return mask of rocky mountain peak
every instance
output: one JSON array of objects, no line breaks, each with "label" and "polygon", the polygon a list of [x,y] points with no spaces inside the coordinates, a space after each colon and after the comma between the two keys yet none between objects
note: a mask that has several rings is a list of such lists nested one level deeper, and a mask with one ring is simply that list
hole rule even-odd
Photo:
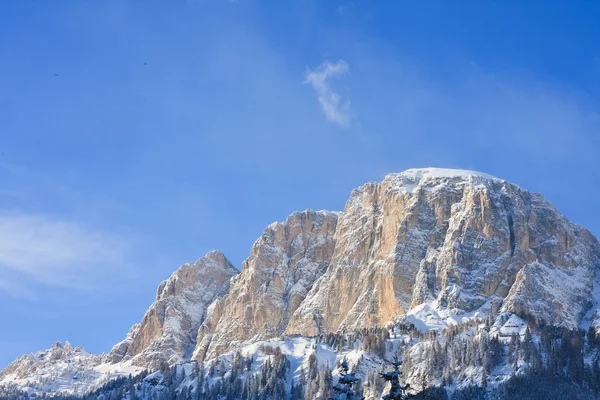
[{"label": "rocky mountain peak", "polygon": [[109,355],[110,361],[117,362],[131,358],[134,365],[157,368],[162,362],[173,363],[186,358],[194,347],[196,332],[205,318],[207,306],[228,292],[230,279],[238,273],[237,269],[231,264],[223,254],[217,251],[212,251],[202,258],[193,263],[184,264],[167,279],[159,285],[155,301],[150,307],[139,324],[132,327],[125,340],[114,346]]},{"label": "rocky mountain peak", "polygon": [[193,263],[188,263],[183,265],[172,274],[170,278],[160,283],[157,290],[156,299],[157,301],[168,297],[180,295],[195,288],[199,281],[207,277],[227,275],[235,275],[238,271],[221,252],[215,250],[208,253],[202,258]]},{"label": "rocky mountain peak", "polygon": [[51,345],[50,350],[54,350],[63,349],[64,346],[63,345],[59,340]]}]

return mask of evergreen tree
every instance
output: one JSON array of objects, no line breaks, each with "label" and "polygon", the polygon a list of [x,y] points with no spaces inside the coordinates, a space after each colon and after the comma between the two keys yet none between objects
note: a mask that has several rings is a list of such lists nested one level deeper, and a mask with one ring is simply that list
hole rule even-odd
[{"label": "evergreen tree", "polygon": [[356,383],[358,385],[359,380],[354,373],[350,373],[348,364],[346,359],[344,359],[339,368],[340,376],[338,384],[332,388],[336,394],[334,398],[336,400],[363,400],[358,396],[357,396],[353,387]]},{"label": "evergreen tree", "polygon": [[393,370],[385,373],[380,373],[381,378],[383,378],[386,382],[390,382],[391,386],[389,392],[381,398],[384,400],[404,400],[406,397],[406,391],[411,385],[401,386],[399,377],[402,373],[400,370],[400,366],[402,365],[402,361],[398,359],[397,355],[395,355],[393,361],[389,362],[393,365]]}]

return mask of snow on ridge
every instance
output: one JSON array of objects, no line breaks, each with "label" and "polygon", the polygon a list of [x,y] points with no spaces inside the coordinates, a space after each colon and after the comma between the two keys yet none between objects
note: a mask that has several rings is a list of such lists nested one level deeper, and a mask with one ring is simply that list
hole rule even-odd
[{"label": "snow on ridge", "polygon": [[467,177],[482,178],[488,180],[502,180],[494,176],[480,172],[469,170],[429,167],[431,168],[417,168],[409,169],[397,174],[389,174],[388,176],[400,175],[404,177],[410,177],[418,179],[437,178],[444,178]]},{"label": "snow on ridge", "polygon": [[264,230],[271,229],[276,229],[279,225],[284,225],[292,218],[297,217],[301,215],[308,215],[310,214],[321,217],[325,217],[329,215],[338,216],[342,215],[342,211],[335,211],[322,209],[318,210],[308,208],[306,209],[293,211],[291,214],[287,216],[285,220],[281,221],[274,221],[267,226]]},{"label": "snow on ridge", "polygon": [[[384,181],[391,184],[390,189],[395,190],[406,191],[412,194],[417,188],[428,189],[441,186],[466,183],[473,187],[480,186],[487,186],[490,182],[507,183],[506,181],[491,175],[475,171],[457,169],[435,168],[414,168],[398,173],[392,173],[385,176]],[[513,186],[517,187],[519,186],[510,184]]]},{"label": "snow on ridge", "polygon": [[475,310],[468,312],[457,309],[448,309],[440,306],[437,301],[429,301],[416,306],[410,309],[406,315],[399,318],[405,320],[412,324],[419,332],[423,333],[427,331],[434,330],[441,331],[448,327],[461,324],[476,319],[481,319],[488,316],[493,298],[489,298],[482,306]]},{"label": "snow on ridge", "polygon": [[105,363],[104,354],[98,355],[87,352],[81,347],[73,347],[66,341],[64,345],[60,342],[56,342],[48,349],[25,355],[14,361],[4,370],[0,372],[0,388],[16,385],[24,392],[37,395],[46,394],[84,395],[100,387],[107,382],[119,377],[124,377],[142,372],[143,368],[132,366],[130,361],[114,364]]}]

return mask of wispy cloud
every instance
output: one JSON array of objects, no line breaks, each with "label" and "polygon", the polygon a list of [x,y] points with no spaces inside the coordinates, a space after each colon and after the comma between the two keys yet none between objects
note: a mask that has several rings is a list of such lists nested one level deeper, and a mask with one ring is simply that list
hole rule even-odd
[{"label": "wispy cloud", "polygon": [[20,213],[2,213],[0,218],[0,291],[10,296],[32,298],[31,287],[41,285],[74,289],[90,290],[111,281],[117,281],[130,271],[127,262],[127,257],[132,243],[121,235],[92,228],[76,222],[58,219],[45,216]]},{"label": "wispy cloud", "polygon": [[327,119],[332,122],[336,123],[343,127],[350,127],[350,101],[347,99],[342,99],[341,95],[332,88],[331,79],[339,77],[349,72],[348,64],[344,60],[340,60],[336,63],[326,61],[313,70],[308,69],[305,78],[305,83],[311,84],[317,94],[318,100]]}]

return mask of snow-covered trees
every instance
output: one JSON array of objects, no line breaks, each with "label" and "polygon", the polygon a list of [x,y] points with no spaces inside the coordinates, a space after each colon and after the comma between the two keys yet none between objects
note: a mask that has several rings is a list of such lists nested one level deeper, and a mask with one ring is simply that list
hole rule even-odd
[{"label": "snow-covered trees", "polygon": [[339,370],[340,376],[337,384],[333,387],[335,394],[334,400],[360,400],[361,398],[356,392],[354,385],[358,386],[360,379],[356,377],[354,373],[349,373],[349,367],[348,363],[345,358],[340,365]]},{"label": "snow-covered trees", "polygon": [[278,347],[274,349],[274,355],[266,359],[265,363],[261,366],[259,372],[248,376],[243,386],[241,400],[269,400],[282,399],[286,397],[286,392],[285,385],[290,363],[286,356],[282,354],[281,349]]},{"label": "snow-covered trees", "polygon": [[390,363],[393,367],[393,370],[384,373],[380,373],[381,378],[390,383],[390,389],[388,393],[381,398],[384,400],[404,400],[405,398],[406,390],[411,386],[408,384],[403,387],[400,383],[400,376],[402,373],[400,370],[400,366],[402,365],[402,361],[395,355],[393,359]]},{"label": "snow-covered trees", "polygon": [[300,374],[300,379],[294,383],[291,392],[291,396],[292,400],[326,400],[331,397],[333,388],[333,380],[330,365],[319,366],[317,358],[314,353],[311,353],[308,358],[308,367],[305,372],[304,368],[301,369]]},{"label": "snow-covered trees", "polygon": [[[97,390],[85,396],[84,400],[225,400],[302,400],[359,399],[364,395],[368,400],[382,399],[389,400],[448,399],[465,400],[546,399],[549,393],[560,392],[565,398],[600,399],[600,341],[594,331],[575,331],[549,326],[528,328],[498,336],[491,320],[454,325],[438,333],[421,333],[409,328],[363,330],[344,334],[333,334],[298,342],[303,349],[295,355],[288,353],[293,346],[287,348],[286,354],[276,346],[260,346],[257,353],[245,356],[240,353],[228,354],[206,363],[196,362],[173,366],[163,365],[161,370],[151,374],[117,378],[107,382]],[[13,386],[0,388],[0,398],[12,400],[33,398]],[[351,354],[352,365],[347,361],[339,362],[340,376],[336,378],[328,361],[339,360],[346,354]],[[388,355],[402,354],[402,367],[397,357],[391,362],[392,368],[384,369],[385,361],[378,354],[382,350]],[[410,382],[412,386],[408,395],[401,383]],[[68,396],[57,396],[54,400],[76,399]],[[536,388],[537,393],[532,393],[528,386]],[[300,357],[290,364],[291,357]],[[364,387],[357,380],[366,381]]]}]

